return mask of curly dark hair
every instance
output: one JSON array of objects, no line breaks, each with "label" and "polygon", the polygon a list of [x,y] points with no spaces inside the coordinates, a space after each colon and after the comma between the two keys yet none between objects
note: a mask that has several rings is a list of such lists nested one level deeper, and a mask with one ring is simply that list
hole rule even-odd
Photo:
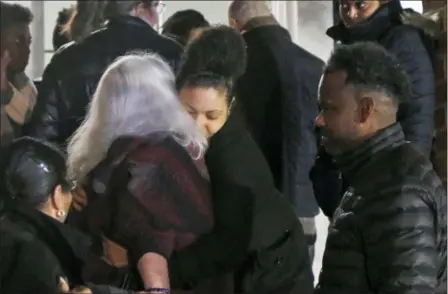
[{"label": "curly dark hair", "polygon": [[33,15],[30,9],[19,4],[8,3],[1,1],[0,5],[1,5],[0,10],[1,14],[0,21],[0,30],[2,31],[12,26],[20,24],[30,24],[33,20]]},{"label": "curly dark hair", "polygon": [[409,76],[406,72],[400,65],[396,57],[377,43],[369,42],[360,42],[349,45],[340,45],[335,48],[330,57],[327,63],[325,72],[327,73],[339,71],[343,71],[347,73],[346,83],[355,86],[361,91],[372,91],[381,92],[386,96],[393,100],[396,105],[411,94],[411,88]]},{"label": "curly dark hair", "polygon": [[203,14],[198,11],[191,9],[177,11],[166,20],[162,27],[162,34],[173,37],[183,45],[186,45],[190,36],[191,31],[195,29],[202,28],[206,28],[210,26],[209,22],[205,18]]},{"label": "curly dark hair", "polygon": [[197,38],[188,45],[182,59],[180,69],[177,75],[176,83],[178,89],[187,86],[200,86],[222,88],[226,90],[230,100],[233,95],[233,88],[235,80],[244,73],[246,66],[246,48],[244,40],[239,32],[227,26],[219,25],[210,28],[206,30]]}]

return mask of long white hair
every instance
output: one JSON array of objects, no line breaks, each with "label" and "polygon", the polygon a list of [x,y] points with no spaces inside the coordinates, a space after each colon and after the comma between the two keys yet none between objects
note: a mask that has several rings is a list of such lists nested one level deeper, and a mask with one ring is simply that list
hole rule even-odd
[{"label": "long white hair", "polygon": [[168,64],[155,54],[145,54],[131,54],[119,58],[109,66],[101,78],[84,121],[71,138],[68,147],[68,171],[70,179],[80,182],[84,181],[89,172],[95,168],[105,157],[113,141],[119,137],[128,135],[145,136],[155,132],[166,131],[181,145],[192,147],[195,152],[192,156],[199,157],[203,155],[207,146],[207,140],[198,129],[194,122],[182,106],[175,91],[174,75]]}]

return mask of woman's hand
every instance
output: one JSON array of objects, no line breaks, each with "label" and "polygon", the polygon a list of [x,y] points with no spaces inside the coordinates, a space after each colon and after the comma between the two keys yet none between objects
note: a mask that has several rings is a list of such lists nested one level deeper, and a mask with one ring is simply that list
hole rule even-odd
[{"label": "woman's hand", "polygon": [[68,293],[73,294],[92,294],[92,292],[89,288],[82,286],[75,288]]},{"label": "woman's hand", "polygon": [[59,277],[59,291],[62,293],[69,293],[70,287],[69,289],[69,285],[66,279],[62,277]]},{"label": "woman's hand", "polygon": [[77,187],[76,189],[72,191],[73,201],[72,207],[77,211],[80,211],[87,205],[88,201],[87,196],[83,188],[81,187]]},{"label": "woman's hand", "polygon": [[6,91],[8,88],[9,87],[9,83],[7,77],[7,68],[9,64],[11,61],[11,59],[9,51],[6,49],[1,53],[0,68],[0,87],[1,91]]}]

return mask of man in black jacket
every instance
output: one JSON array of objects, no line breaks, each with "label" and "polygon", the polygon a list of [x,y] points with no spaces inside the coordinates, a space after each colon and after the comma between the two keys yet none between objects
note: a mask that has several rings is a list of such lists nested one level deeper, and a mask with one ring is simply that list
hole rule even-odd
[{"label": "man in black jacket", "polygon": [[356,1],[339,0],[340,22],[327,30],[327,35],[333,39],[344,44],[349,44],[360,41],[368,41],[377,42],[397,57],[401,65],[410,77],[412,93],[401,101],[397,112],[398,120],[402,126],[406,139],[412,143],[423,154],[429,158],[433,139],[435,102],[435,83],[433,63],[435,56],[434,45],[430,37],[426,33],[426,29],[410,24],[411,15],[404,13],[400,0],[378,1],[366,1],[361,8]]},{"label": "man in black jacket", "polygon": [[229,9],[229,16],[230,24],[242,33],[247,45],[247,66],[245,74],[238,80],[235,91],[238,102],[243,109],[249,130],[266,158],[273,174],[276,186],[290,202],[301,221],[311,249],[314,244],[316,236],[314,218],[318,213],[318,207],[314,197],[313,188],[310,178],[310,171],[314,164],[317,152],[314,125],[314,120],[318,112],[317,101],[317,89],[323,66],[323,62],[302,48],[293,43],[287,30],[281,27],[272,15],[264,1],[233,1]]},{"label": "man in black jacket", "polygon": [[53,57],[44,72],[42,82],[39,88],[38,101],[33,115],[25,130],[26,135],[41,138],[63,146],[68,138],[72,135],[82,122],[86,114],[87,106],[105,69],[118,57],[132,51],[149,51],[159,54],[173,66],[179,61],[182,51],[182,47],[172,40],[159,35],[152,27],[158,23],[158,14],[162,7],[160,1],[108,1],[104,11],[105,18],[109,20],[106,28],[94,33],[79,43],[71,43],[61,48]]},{"label": "man in black jacket", "polygon": [[406,140],[402,129],[396,118],[399,102],[410,94],[409,78],[397,59],[383,48],[373,43],[359,43],[338,47],[329,59],[320,87],[319,100],[322,111],[315,121],[322,130],[322,141],[328,153],[333,155],[349,186],[334,214],[330,227],[316,294],[387,293],[413,294],[446,293],[442,286],[446,281],[446,226],[446,195],[440,180],[435,173],[430,162]]}]

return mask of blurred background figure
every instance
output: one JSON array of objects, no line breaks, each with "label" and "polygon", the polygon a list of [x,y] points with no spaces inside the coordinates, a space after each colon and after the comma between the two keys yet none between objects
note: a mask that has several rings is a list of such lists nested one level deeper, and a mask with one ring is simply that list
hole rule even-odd
[{"label": "blurred background figure", "polygon": [[315,217],[320,211],[315,199],[310,173],[314,165],[317,152],[316,136],[314,124],[314,120],[318,113],[317,90],[324,63],[317,57],[293,42],[288,31],[279,25],[264,1],[232,1],[228,11],[230,25],[241,32],[247,46],[247,65],[245,73],[236,81],[235,96],[243,111],[248,128],[268,162],[274,177],[275,185],[290,202],[302,224],[309,243],[310,255],[313,260],[316,237]]},{"label": "blurred background figure", "polygon": [[104,27],[106,22],[105,15],[105,11],[108,1],[103,0],[97,1],[78,1],[69,18],[63,28],[63,33],[68,37],[70,41],[80,42],[88,36],[93,32]]},{"label": "blurred background figure", "polygon": [[60,11],[58,12],[58,16],[56,22],[53,32],[52,42],[54,51],[56,51],[61,47],[67,43],[70,42],[70,38],[66,35],[65,28],[68,22],[72,16],[76,9],[75,5],[68,8],[64,8]]},{"label": "blurred background figure", "polygon": [[[40,93],[34,114],[26,127],[25,134],[53,142],[61,146],[65,146],[67,140],[76,130],[86,115],[86,110],[100,78],[106,68],[117,58],[131,51],[140,50],[158,53],[174,68],[180,59],[182,47],[173,40],[159,35],[153,27],[157,25],[164,6],[158,1],[82,1],[83,5],[90,5],[91,12],[88,7],[80,6],[88,14],[78,17],[91,19],[93,23],[77,23],[77,14],[69,26],[68,36],[76,38],[75,42],[58,51],[53,57],[45,69],[39,89]],[[90,34],[95,24],[101,26],[102,21],[108,21],[104,29],[94,34]]]},{"label": "blurred background figure", "polygon": [[1,1],[1,17],[0,21],[1,39],[0,47],[1,61],[0,67],[1,67],[0,77],[1,81],[0,144],[4,146],[10,143],[13,139],[22,136],[23,126],[29,121],[36,102],[37,91],[33,83],[25,73],[25,69],[29,63],[31,42],[30,25],[33,19],[33,15],[29,9],[17,4],[6,3]]},{"label": "blurred background figure", "polygon": [[177,11],[166,20],[162,27],[162,34],[166,36],[171,37],[183,46],[187,44],[189,40],[198,36],[204,28],[210,27],[209,23],[201,13],[197,11],[192,9],[185,10]]}]

